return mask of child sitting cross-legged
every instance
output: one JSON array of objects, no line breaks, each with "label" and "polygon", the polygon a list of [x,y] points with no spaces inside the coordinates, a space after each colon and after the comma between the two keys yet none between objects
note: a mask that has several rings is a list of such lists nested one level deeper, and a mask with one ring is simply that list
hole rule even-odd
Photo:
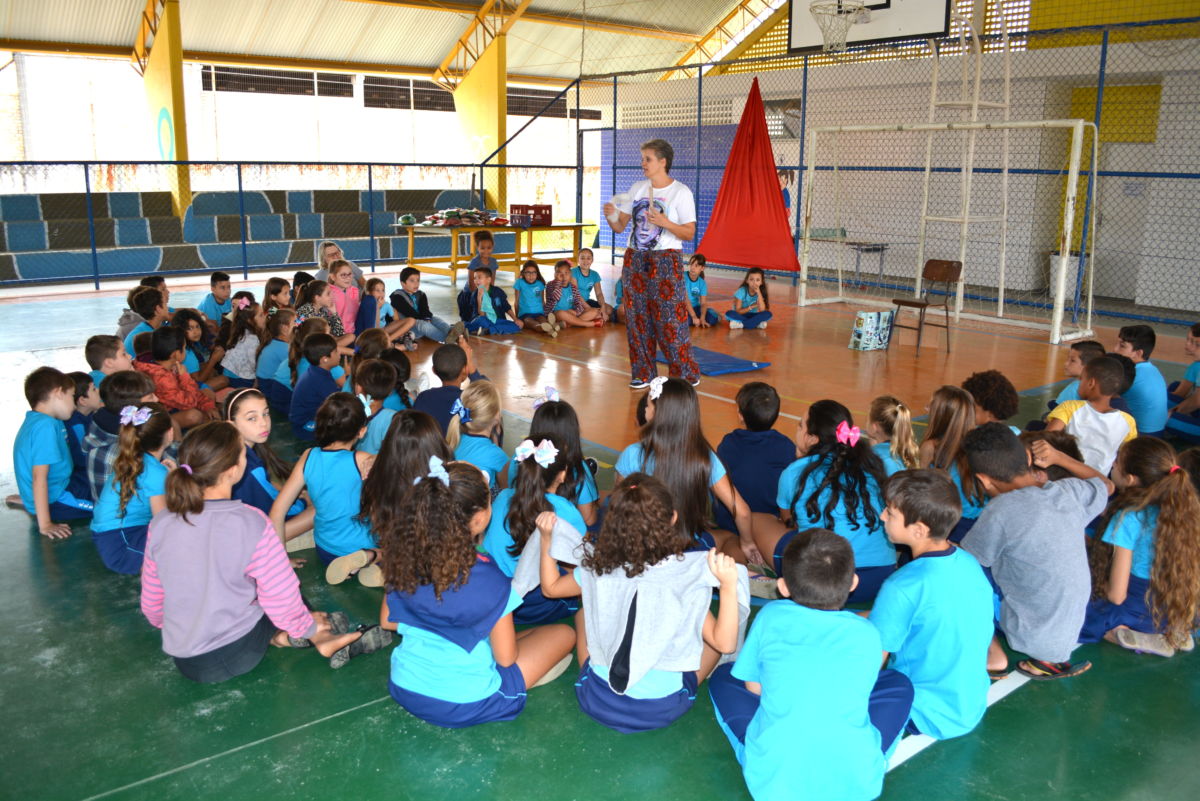
[{"label": "child sitting cross-legged", "polygon": [[74,411],[65,423],[69,448],[73,463],[73,473],[78,474],[78,479],[74,474],[72,480],[80,482],[77,486],[87,486],[86,456],[81,447],[94,413],[103,406],[97,386],[93,382],[89,373],[77,371],[66,374],[72,379],[74,386],[73,394]]},{"label": "child sitting cross-legged", "polygon": [[749,791],[756,801],[791,799],[866,801],[878,797],[887,765],[886,755],[906,724],[914,696],[912,683],[901,671],[879,668],[882,645],[878,631],[868,620],[842,609],[857,580],[854,571],[855,555],[846,539],[824,529],[805,529],[792,539],[783,553],[783,570],[777,586],[783,598],[766,605],[756,616],[736,663],[719,667],[709,679],[709,689],[718,722],[734,749]]},{"label": "child sitting cross-legged", "polygon": [[490,559],[475,550],[491,516],[489,485],[478,468],[463,462],[446,462],[431,456],[425,475],[394,497],[391,518],[396,524],[379,531],[387,593],[380,609],[381,625],[399,631],[403,638],[392,653],[388,688],[394,700],[417,718],[445,728],[459,728],[516,717],[525,706],[527,689],[549,682],[566,670],[576,638],[572,627],[556,623],[515,632],[511,613],[523,600],[512,590],[510,580]]},{"label": "child sitting cross-legged", "polygon": [[238,388],[254,386],[256,375],[256,358],[262,344],[266,320],[265,312],[255,300],[253,293],[239,290],[232,298],[232,310],[221,323],[218,342],[224,353],[221,362],[222,370],[231,387]]},{"label": "child sitting cross-legged", "polygon": [[291,343],[295,330],[295,311],[284,308],[277,308],[267,318],[263,337],[256,354],[255,373],[258,388],[275,407],[281,411],[286,411],[290,405],[291,389],[275,380],[275,376],[281,365],[287,362]]},{"label": "child sitting cross-legged", "polygon": [[468,297],[465,310],[466,330],[475,334],[508,334],[515,333],[524,327],[524,322],[517,316],[502,289],[493,286],[494,272],[490,267],[477,267],[472,270],[475,288]]},{"label": "child sitting cross-legged", "polygon": [[885,473],[889,476],[902,470],[921,468],[920,452],[914,434],[910,409],[899,399],[889,395],[876,397],[870,404],[868,416],[868,433],[876,443],[873,448],[882,461]]},{"label": "child sitting cross-legged", "polygon": [[300,439],[310,441],[314,436],[316,414],[325,399],[340,390],[345,381],[345,377],[336,378],[332,371],[338,368],[339,353],[337,341],[329,334],[315,333],[305,338],[302,347],[303,357],[310,367],[296,381],[288,414],[293,433]]},{"label": "child sitting cross-legged", "polygon": [[1115,352],[1131,359],[1135,366],[1135,377],[1131,387],[1122,394],[1129,407],[1129,412],[1136,422],[1139,433],[1148,436],[1161,436],[1168,420],[1167,407],[1168,403],[1166,382],[1158,368],[1149,360],[1156,345],[1156,334],[1151,326],[1139,324],[1122,327],[1119,331]]},{"label": "child sitting cross-legged", "polygon": [[451,410],[452,416],[447,432],[447,441],[457,460],[468,462],[483,470],[489,478],[489,487],[502,489],[507,486],[507,474],[508,456],[498,444],[500,431],[501,399],[498,391],[492,382],[484,380],[472,382],[455,402]]},{"label": "child sitting cross-legged", "polygon": [[1113,407],[1112,400],[1124,383],[1123,368],[1115,358],[1100,356],[1091,360],[1083,369],[1077,390],[1080,400],[1066,401],[1057,405],[1047,417],[1047,431],[1064,431],[1075,438],[1087,465],[1105,475],[1109,473],[1121,444],[1137,437],[1136,424],[1132,416]]},{"label": "child sitting cross-legged", "polygon": [[384,402],[394,392],[396,385],[396,370],[392,365],[380,359],[371,359],[363,362],[355,367],[353,379],[355,393],[366,411],[366,433],[357,445],[356,450],[375,456],[379,451],[396,411],[385,407]]},{"label": "child sitting cross-legged", "polygon": [[202,389],[207,389],[215,393],[228,387],[229,379],[220,372],[220,364],[225,352],[215,341],[215,336],[209,329],[202,315],[196,309],[180,308],[172,317],[171,326],[180,329],[184,335],[185,352],[184,367]]},{"label": "child sitting cross-legged", "polygon": [[[527,438],[536,443],[548,438],[559,450],[564,460],[565,476],[557,486],[555,494],[572,502],[586,525],[590,527],[596,522],[598,514],[599,494],[594,472],[597,468],[596,461],[583,457],[580,423],[575,409],[561,397],[555,387],[546,387],[544,397],[534,402],[534,413]],[[509,486],[514,486],[521,462],[515,456],[509,464],[507,472]]]},{"label": "child sitting cross-legged", "polygon": [[955,486],[942,472],[925,469],[901,471],[890,477],[885,487],[884,525],[890,542],[909,547],[914,558],[891,575],[883,584],[868,617],[880,633],[887,665],[909,677],[915,692],[908,731],[945,739],[969,733],[984,716],[990,682],[986,671],[988,652],[994,630],[993,590],[976,558],[947,540],[962,510]]},{"label": "child sitting cross-legged", "polygon": [[472,349],[467,338],[463,337],[454,345],[442,345],[434,351],[432,362],[433,373],[441,382],[442,386],[429,388],[419,393],[411,405],[414,409],[425,412],[437,420],[444,433],[448,430],[453,414],[451,410],[462,394],[463,382],[487,379],[475,367]]},{"label": "child sitting cross-legged", "polygon": [[564,259],[557,262],[554,269],[554,279],[546,284],[543,311],[550,323],[560,328],[564,326],[591,327],[605,324],[600,309],[590,307],[584,300],[572,277],[570,261]]},{"label": "child sitting cross-legged", "polygon": [[541,275],[536,261],[528,260],[523,264],[520,275],[514,283],[514,298],[518,316],[529,328],[543,331],[553,337],[557,337],[559,327],[550,321],[544,309],[544,295],[546,284]]},{"label": "child sitting cross-legged", "polygon": [[[737,650],[739,621],[749,614],[748,595],[743,587],[743,606],[739,606],[739,583],[745,585],[744,573],[730,557],[715,550],[696,553],[672,506],[671,493],[661,481],[641,472],[625,477],[614,491],[600,534],[588,534],[583,547],[571,536],[563,543],[556,532],[557,516],[551,511],[539,515],[541,592],[550,598],[582,596],[582,632],[578,635],[577,653],[581,668],[575,691],[582,710],[598,722],[623,734],[667,727],[691,708],[698,686],[713,671],[721,655]],[[710,611],[713,587],[719,587],[719,608],[716,617]],[[581,563],[570,573],[559,568],[559,558]]]},{"label": "child sitting cross-legged", "polygon": [[124,370],[112,374],[102,382],[100,390],[102,405],[93,415],[82,443],[86,464],[87,480],[91,499],[98,499],[111,475],[113,461],[116,457],[120,431],[120,412],[127,406],[158,402],[153,381],[144,373],[133,370]]},{"label": "child sitting cross-legged", "polygon": [[[1022,674],[1039,681],[1079,675],[1092,667],[1090,661],[1070,662],[1084,619],[1092,587],[1083,528],[1103,511],[1112,484],[1089,466],[1070,459],[1044,441],[1032,442],[1033,459],[1041,468],[1057,464],[1075,476],[1039,485],[1026,448],[1004,424],[988,423],[967,433],[963,445],[971,469],[992,499],[962,541],[962,547],[974,556],[989,573],[1000,599],[999,628],[1012,648],[1030,656],[1016,667]],[[988,670],[996,679],[1005,673],[1008,659],[996,637],[989,651]]]},{"label": "child sitting cross-legged", "polygon": [[734,295],[733,309],[725,314],[731,329],[765,329],[772,316],[769,306],[769,293],[765,281],[765,272],[760,268],[750,268]]},{"label": "child sitting cross-legged", "polygon": [[167,306],[162,294],[159,290],[148,287],[141,287],[130,294],[130,302],[132,310],[142,318],[142,322],[130,329],[124,338],[123,343],[126,351],[134,354],[133,340],[139,334],[145,332],[152,332],[168,321],[169,317]]},{"label": "child sitting cross-legged", "polygon": [[125,349],[121,339],[112,335],[94,335],[87,340],[84,351],[85,359],[91,369],[90,374],[98,391],[105,377],[115,372],[133,369],[131,356]]},{"label": "child sitting cross-legged", "polygon": [[204,393],[183,366],[185,355],[183,332],[179,329],[169,326],[156,329],[153,334],[149,361],[134,361],[135,369],[146,374],[154,382],[154,393],[159,401],[169,409],[175,422],[182,428],[189,428],[217,417],[215,402],[210,394]]},{"label": "child sitting cross-legged", "polygon": [[231,488],[240,479],[245,465],[245,452],[240,434],[228,423],[212,422],[193,429],[180,445],[179,466],[170,472],[165,484],[166,508],[151,520],[142,574],[141,609],[150,624],[162,630],[162,647],[185,677],[201,683],[220,682],[251,671],[262,660],[269,646],[314,647],[336,669],[359,653],[367,653],[390,644],[390,633],[375,626],[365,632],[349,632],[346,616],[310,612],[301,596],[299,582],[276,531],[264,514],[231,498]]},{"label": "child sitting cross-legged", "polygon": [[[776,510],[775,499],[780,475],[796,458],[795,444],[783,434],[772,429],[779,416],[780,400],[777,391],[770,385],[763,382],[748,382],[739,389],[736,398],[739,422],[744,426],[725,435],[716,451],[736,491],[748,506],[756,524],[761,524],[764,517],[773,520]],[[712,507],[718,528],[736,531],[736,522],[729,508],[717,499]]]}]

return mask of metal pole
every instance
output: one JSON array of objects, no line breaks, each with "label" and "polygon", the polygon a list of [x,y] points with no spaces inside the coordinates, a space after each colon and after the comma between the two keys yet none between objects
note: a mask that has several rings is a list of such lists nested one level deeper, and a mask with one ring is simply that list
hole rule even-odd
[{"label": "metal pole", "polygon": [[95,225],[92,194],[90,184],[90,177],[87,165],[83,165],[83,169],[88,217],[88,222],[94,286],[96,290],[100,290],[98,256],[96,242]]},{"label": "metal pole", "polygon": [[[612,115],[611,156],[611,195],[616,195],[617,141],[617,132],[618,128],[617,121],[618,81],[617,76],[613,75]],[[617,234],[610,228],[610,261],[615,264],[615,246]]]},{"label": "metal pole", "polygon": [[1084,120],[1076,120],[1073,126],[1064,215],[1058,257],[1050,338],[1051,344],[1060,344],[1062,340],[1062,317],[1065,305],[1066,271],[1069,260],[1069,252],[1072,239],[1079,170],[1083,137]]},{"label": "metal pole", "polygon": [[245,211],[245,206],[243,189],[242,164],[236,164],[238,192],[239,212],[241,235],[241,244],[243,264],[243,279],[248,281],[248,258],[247,235],[247,221]]},{"label": "metal pole", "polygon": [[[697,69],[697,104],[696,123],[695,156],[696,161],[695,170],[695,199],[698,213],[701,203],[701,165],[702,129],[703,125],[702,116],[703,94],[703,69]],[[694,240],[692,246],[692,252],[696,252],[698,241]],[[699,214],[696,219],[699,220]]]},{"label": "metal pole", "polygon": [[[1085,259],[1091,261],[1087,249],[1089,230],[1091,222],[1093,181],[1098,165],[1094,161],[1095,148],[1089,158],[1089,170],[1086,188],[1085,207],[1081,231],[1080,248],[1073,299],[1072,318],[1073,324],[1078,321],[1084,271]],[[1097,95],[1094,111],[1095,136],[1098,136],[1101,123],[1103,98],[1105,89],[1106,72],[1109,41],[1109,32],[1106,28],[1103,34],[1098,74]]]},{"label": "metal pole", "polygon": [[[793,236],[793,246],[795,251],[798,247],[801,234],[801,207],[806,138],[808,81],[809,69],[809,58],[806,54],[803,59],[802,76],[801,114],[799,138],[799,155],[797,167],[796,194],[794,199],[795,209],[795,232]],[[792,285],[796,286],[799,279],[799,274],[793,274]]]},{"label": "metal pole", "polygon": [[371,272],[374,273],[376,264],[376,242],[374,228],[374,211],[373,180],[372,167],[368,163],[367,168],[368,190],[369,237],[370,243],[370,252]]},{"label": "metal pole", "polygon": [[805,173],[805,190],[803,194],[802,243],[801,247],[799,305],[804,306],[807,300],[808,268],[811,241],[810,237],[812,210],[812,193],[815,174],[816,146],[816,137],[817,129],[812,129],[807,132],[809,139],[807,150],[809,161]]},{"label": "metal pole", "polygon": [[576,187],[577,191],[576,206],[576,223],[581,225],[583,210],[583,135],[581,127],[581,108],[580,103],[581,85],[578,79],[575,84],[576,95],[575,99],[576,119],[576,146],[577,150],[576,167]]}]

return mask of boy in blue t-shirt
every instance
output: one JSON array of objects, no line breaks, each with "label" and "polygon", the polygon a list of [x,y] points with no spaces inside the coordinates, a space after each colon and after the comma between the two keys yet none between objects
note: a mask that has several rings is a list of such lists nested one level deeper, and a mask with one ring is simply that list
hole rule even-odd
[{"label": "boy in blue t-shirt", "polygon": [[757,615],[735,664],[720,666],[709,678],[709,688],[717,718],[741,763],[746,784],[756,801],[795,799],[866,801],[878,797],[887,765],[886,756],[907,721],[913,699],[913,684],[898,670],[877,670],[882,647],[879,634],[872,622],[842,608],[857,581],[852,550],[847,540],[825,529],[809,529],[800,532],[785,549],[778,587],[783,599],[767,604]]},{"label": "boy in blue t-shirt", "polygon": [[98,389],[88,373],[76,371],[67,374],[74,384],[73,396],[75,408],[65,425],[68,437],[68,444],[74,466],[74,471],[79,474],[83,482],[87,482],[86,457],[82,449],[82,442],[87,433],[93,413],[103,406]]},{"label": "boy in blue t-shirt", "polygon": [[465,318],[467,331],[476,334],[508,334],[515,333],[524,327],[524,323],[516,314],[503,291],[493,286],[494,274],[492,269],[487,267],[478,267],[472,270],[476,289],[470,297]]},{"label": "boy in blue t-shirt", "polygon": [[1104,355],[1106,351],[1102,343],[1092,340],[1071,342],[1063,369],[1064,375],[1072,379],[1060,392],[1054,401],[1048,404],[1051,410],[1058,405],[1067,401],[1079,400],[1078,389],[1083,369],[1089,361],[1099,356]]},{"label": "boy in blue t-shirt", "polygon": [[74,380],[52,367],[39,367],[28,375],[23,384],[26,398],[31,407],[17,433],[13,446],[14,468],[19,494],[6,499],[9,506],[20,506],[36,517],[39,532],[52,539],[64,539],[72,534],[68,524],[53,521],[91,519],[93,506],[85,478],[76,475],[68,443],[68,436],[64,423],[74,412]]},{"label": "boy in blue t-shirt", "polygon": [[891,543],[909,546],[914,558],[884,581],[868,618],[878,629],[889,666],[907,675],[915,687],[908,731],[945,739],[969,733],[984,716],[990,683],[987,671],[988,652],[994,631],[993,589],[976,558],[947,540],[962,512],[957,488],[943,472],[926,469],[901,471],[890,477],[885,487],[884,527]]},{"label": "boy in blue t-shirt", "polygon": [[112,335],[94,335],[87,340],[84,351],[85,359],[91,369],[89,374],[98,391],[104,379],[114,372],[133,370],[132,359],[119,337]]},{"label": "boy in blue t-shirt", "polygon": [[208,320],[214,330],[220,326],[221,318],[232,310],[230,276],[222,271],[214,271],[210,277],[210,294],[203,299],[197,308]]},{"label": "boy in blue t-shirt", "polygon": [[[797,458],[796,446],[788,437],[773,429],[780,411],[780,400],[776,389],[763,382],[748,382],[739,390],[736,397],[739,421],[744,426],[725,435],[717,449],[717,454],[738,493],[747,504],[752,514],[762,514],[775,521],[777,512],[776,495],[780,474]],[[733,515],[727,507],[714,498],[713,508],[718,529],[737,531]]]},{"label": "boy in blue t-shirt", "polygon": [[1120,328],[1118,335],[1118,341],[1115,352],[1134,361],[1136,374],[1132,387],[1122,394],[1137,425],[1139,436],[1161,436],[1167,424],[1167,385],[1161,373],[1149,360],[1156,344],[1156,334],[1149,325],[1139,324]]},{"label": "boy in blue t-shirt", "polygon": [[141,287],[134,292],[130,298],[131,309],[144,320],[126,334],[123,343],[126,353],[137,355],[134,342],[138,335],[144,332],[151,333],[169,320],[167,305],[160,290],[149,287]]},{"label": "boy in blue t-shirt", "polygon": [[1200,442],[1200,392],[1197,387],[1200,383],[1200,322],[1191,326],[1185,341],[1185,353],[1193,360],[1187,369],[1182,381],[1172,384],[1169,388],[1169,402],[1171,406],[1166,429],[1174,435],[1192,442]]},{"label": "boy in blue t-shirt", "polygon": [[297,380],[288,414],[293,432],[301,440],[314,441],[316,412],[328,396],[340,390],[345,378],[336,379],[331,372],[337,366],[339,357],[337,341],[329,334],[315,333],[306,338],[303,344],[303,356],[311,366]]}]

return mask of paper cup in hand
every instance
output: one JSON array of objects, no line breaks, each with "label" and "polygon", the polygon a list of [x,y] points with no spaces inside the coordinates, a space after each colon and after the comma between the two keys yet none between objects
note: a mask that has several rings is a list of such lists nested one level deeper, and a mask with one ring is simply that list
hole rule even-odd
[{"label": "paper cup in hand", "polygon": [[606,217],[612,226],[620,223],[620,215],[622,212],[628,214],[632,213],[632,206],[631,199],[627,193],[620,193],[613,196],[610,202],[615,208],[613,214]]}]

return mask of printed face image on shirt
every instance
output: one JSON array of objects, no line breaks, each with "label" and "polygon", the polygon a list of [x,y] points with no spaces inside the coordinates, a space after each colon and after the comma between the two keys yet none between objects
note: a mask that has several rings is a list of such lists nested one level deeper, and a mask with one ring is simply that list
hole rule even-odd
[{"label": "printed face image on shirt", "polygon": [[[663,228],[649,222],[647,218],[651,199],[643,198],[634,201],[632,218],[634,226],[633,238],[635,250],[656,249]],[[656,197],[653,201],[655,209],[660,213],[666,213],[666,209],[663,203]]]}]

